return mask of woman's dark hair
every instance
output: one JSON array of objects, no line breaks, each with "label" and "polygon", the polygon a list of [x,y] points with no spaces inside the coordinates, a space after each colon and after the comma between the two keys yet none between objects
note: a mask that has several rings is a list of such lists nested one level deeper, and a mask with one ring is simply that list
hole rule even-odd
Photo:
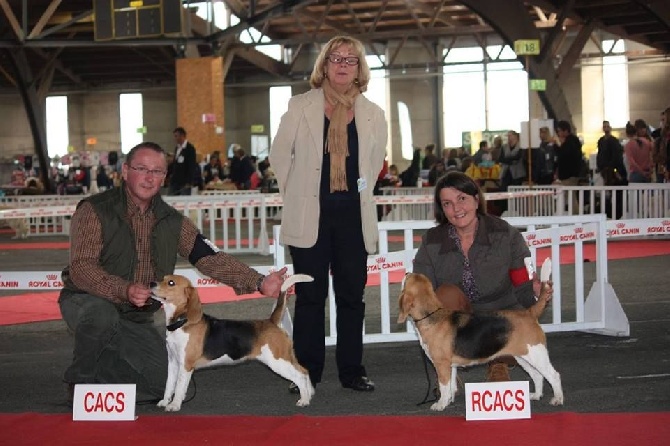
[{"label": "woman's dark hair", "polygon": [[475,181],[462,172],[452,171],[441,177],[436,183],[434,195],[434,213],[436,222],[441,225],[449,222],[443,210],[440,195],[441,190],[447,188],[453,188],[468,195],[478,198],[478,206],[477,213],[484,216],[487,212],[485,198],[481,189]]},{"label": "woman's dark hair", "polygon": [[625,127],[625,131],[626,135],[627,136],[631,137],[636,135],[636,127],[632,124],[629,122],[627,122]]}]

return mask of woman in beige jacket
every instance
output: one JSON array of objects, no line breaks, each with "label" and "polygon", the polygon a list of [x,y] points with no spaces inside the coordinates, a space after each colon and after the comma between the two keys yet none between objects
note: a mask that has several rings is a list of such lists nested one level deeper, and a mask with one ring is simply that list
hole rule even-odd
[{"label": "woman in beige jacket", "polygon": [[367,255],[375,252],[378,239],[377,217],[373,194],[374,185],[386,154],[387,126],[383,111],[362,95],[368,84],[370,74],[361,42],[353,38],[341,36],[334,38],[325,45],[318,57],[310,79],[312,90],[291,99],[273,142],[269,158],[275,172],[283,202],[280,242],[289,246],[295,272],[314,276],[314,282],[297,284],[293,334],[295,351],[299,362],[307,368],[314,386],[321,381],[325,355],[325,329],[324,312],[328,289],[329,272],[332,272],[337,310],[337,343],[336,358],[340,381],[343,387],[361,391],[373,391],[374,387],[362,364],[362,335],[364,312],[364,290],[367,278]]}]

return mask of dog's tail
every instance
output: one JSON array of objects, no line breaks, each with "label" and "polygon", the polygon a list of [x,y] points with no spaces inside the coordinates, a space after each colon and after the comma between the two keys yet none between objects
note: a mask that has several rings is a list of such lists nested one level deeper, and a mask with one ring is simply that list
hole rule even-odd
[{"label": "dog's tail", "polygon": [[538,298],[537,302],[530,307],[529,310],[531,314],[535,319],[539,319],[546,307],[551,297],[549,291],[549,285],[547,282],[543,282],[542,285],[540,295]]},{"label": "dog's tail", "polygon": [[280,294],[275,307],[270,317],[271,322],[276,325],[280,324],[284,310],[285,310],[287,301],[287,292],[290,287],[299,282],[311,282],[314,280],[312,276],[301,274],[294,274],[294,275],[285,280],[282,285]]},{"label": "dog's tail", "polygon": [[532,306],[530,308],[530,313],[535,319],[539,319],[551,297],[551,288],[550,282],[552,270],[552,263],[551,258],[546,258],[541,268],[540,278],[541,284],[540,296],[538,297],[538,301]]}]

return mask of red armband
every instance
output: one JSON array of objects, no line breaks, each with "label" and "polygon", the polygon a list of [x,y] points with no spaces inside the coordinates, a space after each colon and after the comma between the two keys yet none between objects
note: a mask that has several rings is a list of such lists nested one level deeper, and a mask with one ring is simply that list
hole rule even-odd
[{"label": "red armband", "polygon": [[511,280],[514,286],[516,287],[532,279],[528,275],[528,270],[524,267],[514,269],[509,269],[509,275]]}]

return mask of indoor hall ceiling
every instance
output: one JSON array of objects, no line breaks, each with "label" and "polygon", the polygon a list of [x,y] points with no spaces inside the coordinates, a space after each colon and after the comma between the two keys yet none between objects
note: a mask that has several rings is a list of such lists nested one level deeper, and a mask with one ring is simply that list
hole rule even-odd
[{"label": "indoor hall ceiling", "polygon": [[[0,0],[0,92],[16,92],[18,71],[26,74],[26,66],[43,93],[123,89],[173,88],[175,79],[175,57],[219,54],[228,58],[226,82],[240,83],[261,71],[274,81],[301,78],[305,75],[294,70],[293,60],[277,62],[240,42],[237,36],[249,26],[292,50],[294,59],[314,43],[321,43],[338,34],[353,35],[365,42],[370,53],[382,54],[389,41],[396,41],[395,48],[413,44],[425,48],[427,63],[440,64],[443,58],[434,52],[437,45],[450,48],[457,39],[468,36],[483,45],[489,40],[499,40],[496,23],[488,22],[462,3],[475,3],[446,0],[268,0],[221,0],[242,19],[241,24],[221,30],[213,28],[192,13],[184,13],[183,26],[189,33],[155,38],[95,41],[92,0]],[[597,29],[654,47],[652,54],[667,56],[670,52],[670,0],[532,0],[525,3],[528,16],[545,37],[556,28],[561,35],[578,32],[584,24],[594,24]],[[567,51],[566,39],[552,38],[555,54]],[[387,55],[387,64],[393,68],[396,50]],[[504,8],[505,0],[480,0]],[[192,1],[182,1],[185,7],[195,8]]]}]

